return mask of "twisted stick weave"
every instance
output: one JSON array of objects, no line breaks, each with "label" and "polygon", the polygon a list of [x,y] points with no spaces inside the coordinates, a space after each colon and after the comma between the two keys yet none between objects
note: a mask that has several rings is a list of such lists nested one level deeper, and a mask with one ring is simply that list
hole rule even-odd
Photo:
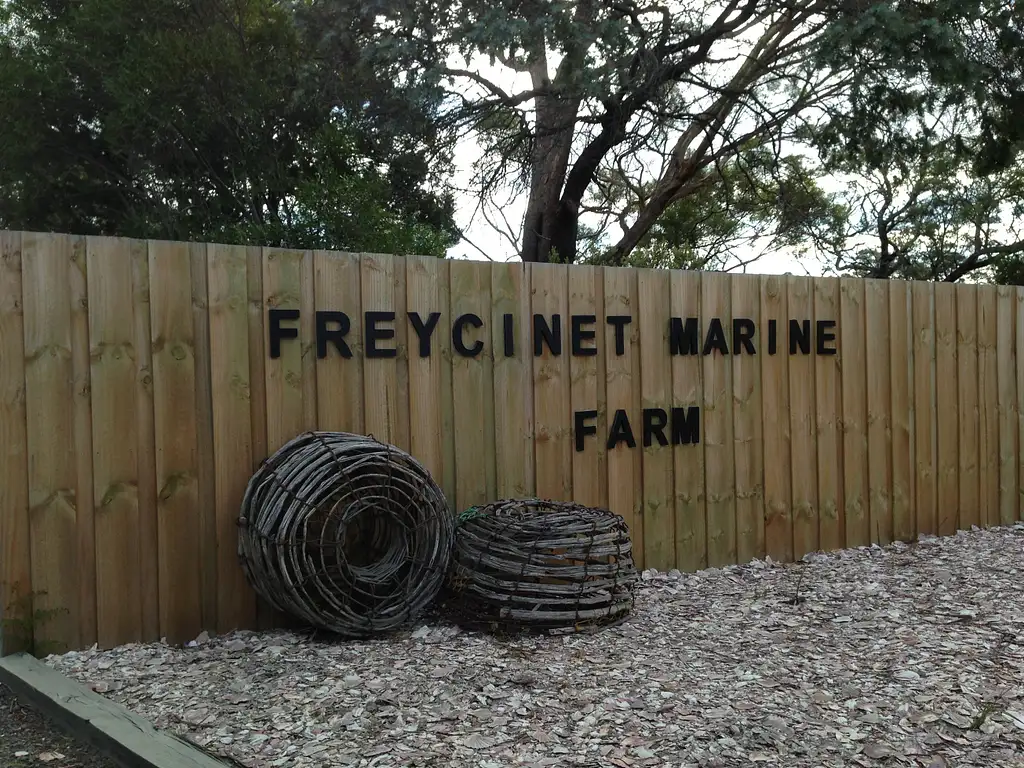
[{"label": "twisted stick weave", "polygon": [[458,623],[499,631],[535,630],[553,634],[578,632],[618,623],[629,615],[634,603],[634,585],[638,579],[628,527],[623,518],[607,510],[590,508],[575,503],[529,499],[502,501],[468,510],[461,515],[456,532],[453,562],[447,585],[446,606]]},{"label": "twisted stick weave", "polygon": [[290,441],[268,458],[250,479],[240,508],[238,554],[249,584],[272,606],[316,627],[347,637],[363,637],[400,628],[414,621],[429,609],[443,586],[453,546],[454,520],[444,495],[424,467],[406,452],[370,437],[338,432],[307,432]]}]

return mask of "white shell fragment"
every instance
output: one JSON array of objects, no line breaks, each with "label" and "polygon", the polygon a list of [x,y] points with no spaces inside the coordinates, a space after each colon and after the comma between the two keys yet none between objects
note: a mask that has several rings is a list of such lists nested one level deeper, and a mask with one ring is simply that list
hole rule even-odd
[{"label": "white shell fragment", "polygon": [[159,643],[50,656],[46,663],[166,729],[246,766],[456,766],[588,766],[720,768],[735,766],[993,766],[1024,766],[1024,524],[807,557],[787,566],[768,560],[694,573],[644,571],[633,616],[625,623],[592,634],[508,639],[461,631],[445,623],[423,624],[393,637],[364,642],[322,640],[287,632],[238,632],[174,647]]}]

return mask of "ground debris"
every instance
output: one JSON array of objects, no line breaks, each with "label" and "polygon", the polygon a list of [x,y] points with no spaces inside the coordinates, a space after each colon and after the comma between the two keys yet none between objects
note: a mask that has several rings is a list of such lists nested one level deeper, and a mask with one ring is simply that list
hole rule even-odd
[{"label": "ground debris", "polygon": [[218,637],[203,636],[181,648],[155,643],[51,656],[46,663],[165,728],[245,766],[616,766],[884,766],[959,766],[1024,768],[1024,604],[1018,599],[1024,578],[1024,525],[804,557],[802,562],[786,565],[770,560],[694,573],[645,571],[631,620],[596,633],[563,637],[499,638],[433,622],[383,640],[330,642],[288,632],[237,632]]}]

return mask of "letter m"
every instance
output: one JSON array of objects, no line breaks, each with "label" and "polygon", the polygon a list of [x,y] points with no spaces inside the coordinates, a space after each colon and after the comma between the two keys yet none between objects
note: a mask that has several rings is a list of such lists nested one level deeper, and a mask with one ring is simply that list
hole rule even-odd
[{"label": "letter m", "polygon": [[697,318],[693,317],[687,318],[684,326],[682,318],[672,317],[670,321],[670,347],[672,355],[697,355],[699,349],[698,326]]},{"label": "letter m", "polygon": [[673,406],[671,414],[671,432],[673,445],[679,445],[696,444],[700,442],[700,411],[699,407],[692,406],[687,408]]}]

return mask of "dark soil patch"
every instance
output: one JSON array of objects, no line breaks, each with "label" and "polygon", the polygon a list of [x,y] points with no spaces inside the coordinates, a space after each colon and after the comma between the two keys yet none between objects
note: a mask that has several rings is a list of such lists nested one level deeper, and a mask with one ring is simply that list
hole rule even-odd
[{"label": "dark soil patch", "polygon": [[0,768],[20,768],[27,766],[58,768],[117,768],[117,764],[91,747],[67,736],[63,731],[32,708],[22,704],[6,686],[0,683]]}]

